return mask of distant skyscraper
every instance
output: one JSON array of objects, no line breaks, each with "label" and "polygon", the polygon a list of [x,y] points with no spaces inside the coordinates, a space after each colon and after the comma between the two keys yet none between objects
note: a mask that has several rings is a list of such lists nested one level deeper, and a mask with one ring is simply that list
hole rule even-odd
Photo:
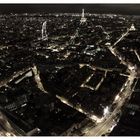
[{"label": "distant skyscraper", "polygon": [[46,26],[47,28],[47,22],[45,22],[47,21],[43,22],[42,29],[42,40],[47,40],[48,38],[47,31]]},{"label": "distant skyscraper", "polygon": [[82,14],[80,22],[82,23],[86,22],[87,19],[85,18],[84,9],[82,9]]},{"label": "distant skyscraper", "polygon": [[76,29],[76,31],[74,35],[72,37],[71,35],[70,44],[73,45],[75,44],[75,40],[79,35],[79,29]]}]

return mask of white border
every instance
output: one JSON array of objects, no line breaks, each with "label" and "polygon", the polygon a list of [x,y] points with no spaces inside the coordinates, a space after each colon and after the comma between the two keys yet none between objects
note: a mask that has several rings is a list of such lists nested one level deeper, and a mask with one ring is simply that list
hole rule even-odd
[{"label": "white border", "polygon": [[121,3],[119,4],[125,3],[132,4],[136,3],[140,3],[140,0],[76,0],[78,1],[74,0],[0,0],[0,3],[50,3],[54,4],[59,3],[59,4],[66,3],[80,3],[78,4],[87,3],[98,3],[100,4],[103,3],[101,4],[106,3]]}]

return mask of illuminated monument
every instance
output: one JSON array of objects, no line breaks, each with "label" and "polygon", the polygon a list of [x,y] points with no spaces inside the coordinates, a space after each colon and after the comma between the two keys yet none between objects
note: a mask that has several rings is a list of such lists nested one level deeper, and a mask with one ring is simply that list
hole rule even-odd
[{"label": "illuminated monument", "polygon": [[136,29],[133,23],[130,28],[130,31],[135,31]]},{"label": "illuminated monument", "polygon": [[82,9],[82,14],[80,22],[83,23],[85,23],[87,19],[85,18],[84,9]]}]

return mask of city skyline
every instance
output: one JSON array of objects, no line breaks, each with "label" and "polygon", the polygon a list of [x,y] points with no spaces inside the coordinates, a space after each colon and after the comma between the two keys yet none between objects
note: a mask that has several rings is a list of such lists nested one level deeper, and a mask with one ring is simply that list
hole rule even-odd
[{"label": "city skyline", "polygon": [[[49,5],[32,4],[28,5],[24,4],[17,5],[1,5],[0,24],[0,114],[0,136],[140,136],[140,48],[140,22],[139,9],[140,5],[126,5],[80,4],[59,4]],[[127,16],[120,13],[127,13]],[[135,12],[137,16],[133,15]],[[9,12],[11,14],[5,14]]]},{"label": "city skyline", "polygon": [[140,4],[0,4],[0,13],[8,14],[9,13],[34,13],[38,12],[53,13],[80,13],[82,8],[84,8],[86,12],[93,13],[108,13],[121,14],[138,15],[139,15],[140,11]]}]

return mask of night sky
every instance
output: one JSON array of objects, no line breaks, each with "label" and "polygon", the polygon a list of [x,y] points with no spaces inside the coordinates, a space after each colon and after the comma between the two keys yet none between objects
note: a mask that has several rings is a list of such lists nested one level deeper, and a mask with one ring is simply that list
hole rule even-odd
[{"label": "night sky", "polygon": [[74,13],[80,13],[82,8],[86,9],[85,10],[85,12],[96,13],[109,13],[124,14],[139,15],[140,13],[140,4],[0,4],[0,13],[34,13],[38,12],[53,13],[62,13],[64,12],[69,13],[73,12]]}]

